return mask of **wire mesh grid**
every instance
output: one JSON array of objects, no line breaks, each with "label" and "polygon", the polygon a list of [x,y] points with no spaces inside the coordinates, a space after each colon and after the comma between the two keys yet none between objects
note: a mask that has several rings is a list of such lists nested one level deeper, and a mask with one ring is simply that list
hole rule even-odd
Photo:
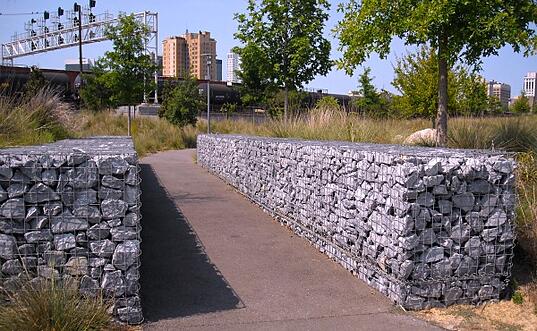
[{"label": "wire mesh grid", "polygon": [[63,141],[59,143],[26,149],[10,149],[0,150],[0,243],[1,279],[2,288],[7,291],[16,291],[28,281],[32,282],[42,279],[62,281],[77,284],[82,295],[93,296],[101,294],[111,301],[114,315],[123,322],[134,324],[143,321],[139,295],[140,239],[140,177],[136,154],[129,139],[103,137],[91,139]]},{"label": "wire mesh grid", "polygon": [[455,303],[476,303],[499,298],[510,277],[515,236],[514,221],[515,192],[513,171],[515,165],[511,156],[491,152],[432,149],[382,145],[295,141],[290,140],[233,136],[204,135],[198,138],[198,162],[226,181],[330,257],[405,308],[416,309],[449,305]]}]

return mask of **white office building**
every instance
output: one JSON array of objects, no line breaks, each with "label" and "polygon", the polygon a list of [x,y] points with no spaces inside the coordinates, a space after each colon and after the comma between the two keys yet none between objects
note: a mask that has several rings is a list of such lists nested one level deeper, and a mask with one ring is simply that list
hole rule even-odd
[{"label": "white office building", "polygon": [[237,74],[237,73],[240,69],[240,57],[237,53],[230,52],[227,56],[227,82],[236,83],[240,83],[240,79]]},{"label": "white office building", "polygon": [[535,97],[536,95],[537,72],[529,72],[525,75],[524,80],[523,87],[524,95],[527,97]]}]

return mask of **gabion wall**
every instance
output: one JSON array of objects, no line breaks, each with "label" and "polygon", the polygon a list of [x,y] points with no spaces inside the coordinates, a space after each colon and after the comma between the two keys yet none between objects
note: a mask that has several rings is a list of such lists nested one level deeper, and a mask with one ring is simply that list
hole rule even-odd
[{"label": "gabion wall", "polygon": [[101,291],[106,297],[113,298],[113,313],[122,322],[139,323],[143,320],[139,295],[140,237],[140,179],[136,153],[130,138],[122,137],[97,137],[88,139],[66,140],[43,146],[0,150],[0,239],[1,285],[5,290],[14,291],[26,281],[35,281],[43,278],[73,281],[79,288],[82,295],[94,295]]},{"label": "gabion wall", "polygon": [[408,147],[384,145],[302,141],[225,135],[200,135],[198,139],[198,163],[222,178],[333,259],[397,303],[408,309],[420,309],[460,303],[477,303],[498,298],[508,282],[511,270],[514,239],[514,161],[510,156],[492,152]]}]

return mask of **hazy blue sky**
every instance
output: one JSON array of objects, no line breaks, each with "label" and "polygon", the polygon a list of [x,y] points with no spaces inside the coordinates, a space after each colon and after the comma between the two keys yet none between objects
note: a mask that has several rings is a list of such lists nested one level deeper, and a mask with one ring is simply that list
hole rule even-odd
[{"label": "hazy blue sky", "polygon": [[[217,51],[219,58],[224,60],[223,76],[226,77],[225,56],[231,47],[238,45],[233,36],[237,26],[232,14],[245,11],[247,0],[178,0],[174,1],[154,0],[124,0],[120,1],[98,0],[94,13],[100,13],[106,11],[116,14],[120,11],[126,12],[155,11],[159,13],[159,39],[184,33],[186,29],[192,32],[200,30],[209,30],[217,41]],[[500,51],[499,56],[484,59],[483,74],[488,81],[492,79],[508,83],[512,88],[512,96],[520,94],[523,76],[529,71],[537,71],[537,57],[524,58],[521,54],[514,53],[509,46]],[[371,67],[376,86],[392,91],[393,69],[392,65],[397,57],[405,54],[407,50],[400,41],[394,41],[391,55],[385,60],[381,60],[375,55],[364,64]],[[5,13],[40,11],[55,11],[57,7],[72,8],[74,1],[58,0],[54,1],[16,0],[0,0],[0,12]],[[357,77],[364,69],[359,67],[352,78],[335,69],[325,77],[319,77],[305,86],[317,88],[325,88],[334,93],[346,93],[357,86]],[[77,47],[38,55],[20,58],[14,63],[51,68],[63,68],[65,59],[78,57]],[[23,32],[24,24],[32,16],[0,16],[0,41],[5,42],[16,32]],[[337,10],[337,4],[341,2],[333,0],[330,18],[325,34],[332,42],[332,58],[338,58],[340,54],[337,50],[338,43],[331,31],[341,17]],[[84,46],[84,56],[94,59],[100,56],[111,47],[110,41]],[[83,0],[79,3],[86,4],[87,0]]]}]

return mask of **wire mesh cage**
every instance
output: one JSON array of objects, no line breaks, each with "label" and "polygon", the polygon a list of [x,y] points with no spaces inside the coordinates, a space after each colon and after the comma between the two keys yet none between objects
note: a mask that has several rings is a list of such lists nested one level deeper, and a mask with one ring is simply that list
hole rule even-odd
[{"label": "wire mesh cage", "polygon": [[407,309],[419,309],[445,306],[455,303],[478,303],[499,297],[509,280],[513,258],[515,202],[514,172],[515,164],[511,155],[488,151],[457,150],[385,145],[303,141],[223,135],[203,135],[198,137],[198,163],[228,182],[249,198],[367,283]]},{"label": "wire mesh cage", "polygon": [[140,177],[137,156],[129,137],[96,137],[87,139],[67,140],[43,146],[0,150],[0,235],[1,287],[7,291],[15,291],[27,281],[43,279],[74,282],[79,288],[81,295],[95,296],[101,294],[112,302],[113,313],[120,321],[135,324],[143,321],[139,295],[140,239]]}]

